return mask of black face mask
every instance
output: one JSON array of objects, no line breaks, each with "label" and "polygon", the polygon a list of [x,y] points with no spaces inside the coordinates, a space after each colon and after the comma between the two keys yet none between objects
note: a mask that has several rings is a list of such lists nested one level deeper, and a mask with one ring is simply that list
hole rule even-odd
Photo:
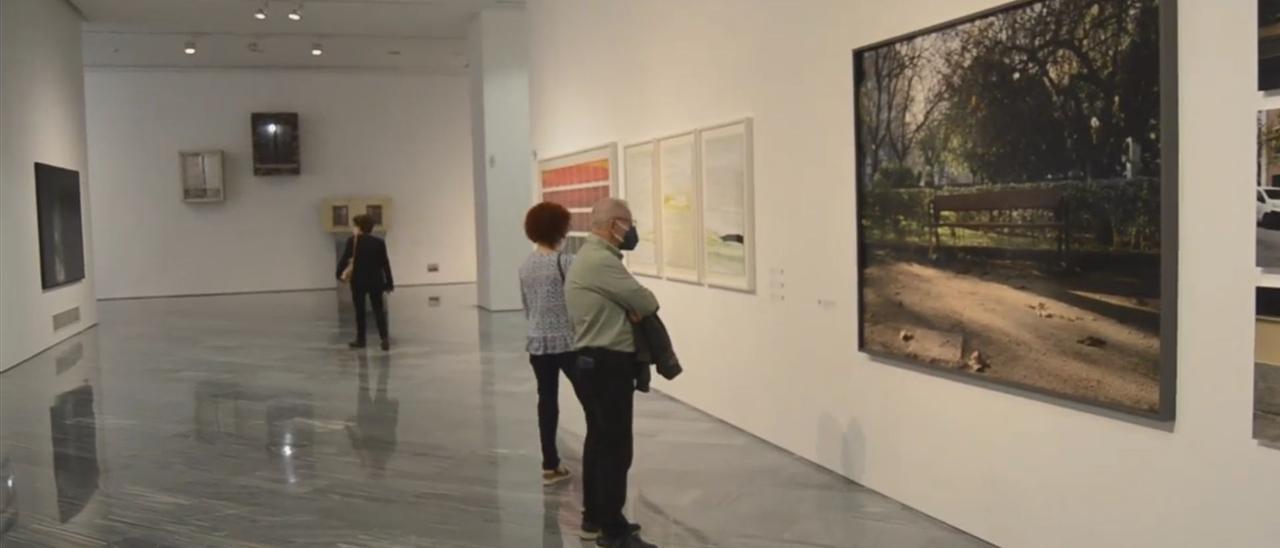
[{"label": "black face mask", "polygon": [[630,251],[635,249],[639,242],[638,232],[635,226],[632,224],[624,234],[618,248],[623,251]]}]

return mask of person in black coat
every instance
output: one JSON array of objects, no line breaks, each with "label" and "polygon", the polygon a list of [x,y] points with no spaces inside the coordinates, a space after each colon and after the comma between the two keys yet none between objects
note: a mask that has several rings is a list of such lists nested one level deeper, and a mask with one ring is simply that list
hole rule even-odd
[{"label": "person in black coat", "polygon": [[370,216],[362,214],[354,218],[355,234],[346,242],[342,256],[338,263],[336,276],[342,281],[349,262],[352,266],[349,281],[356,313],[357,339],[348,345],[352,348],[365,348],[367,325],[365,303],[366,295],[371,303],[383,350],[389,350],[387,318],[383,295],[395,289],[385,241],[372,234],[375,224]]}]

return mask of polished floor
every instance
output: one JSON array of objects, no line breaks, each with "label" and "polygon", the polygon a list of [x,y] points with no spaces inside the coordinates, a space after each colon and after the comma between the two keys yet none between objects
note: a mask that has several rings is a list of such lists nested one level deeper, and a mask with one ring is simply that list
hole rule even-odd
[{"label": "polished floor", "polygon": [[[0,376],[0,460],[13,488],[2,497],[12,526],[0,542],[6,548],[32,546],[244,547],[277,546],[578,547],[579,484],[548,488],[540,485],[533,378],[522,350],[522,315],[481,313],[474,306],[474,287],[407,288],[391,296],[393,352],[346,350],[351,321],[331,292],[103,302],[100,325]],[[645,537],[663,547],[844,547],[873,548],[976,547],[989,545],[878,494],[829,473],[662,395],[637,397],[637,455],[627,513],[645,526]],[[576,470],[584,426],[567,388],[562,391],[562,447],[567,464]]]}]

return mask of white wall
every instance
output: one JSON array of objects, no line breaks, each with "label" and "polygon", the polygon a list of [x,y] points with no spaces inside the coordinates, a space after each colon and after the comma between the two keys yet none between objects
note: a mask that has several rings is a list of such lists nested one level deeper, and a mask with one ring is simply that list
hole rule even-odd
[{"label": "white wall", "polygon": [[[301,289],[334,287],[335,245],[321,227],[321,200],[332,195],[389,195],[394,201],[388,243],[397,284],[472,282],[476,279],[467,86],[464,75],[347,71],[202,70],[168,71],[90,69],[86,75],[90,161],[100,190],[94,194],[96,244],[99,258],[99,298]],[[257,177],[252,174],[250,113],[265,111],[294,111],[300,115],[302,176]],[[181,201],[178,151],[224,149],[227,202],[211,204],[186,204]],[[438,273],[428,273],[429,262],[441,265]]]},{"label": "white wall", "polygon": [[468,34],[471,86],[473,141],[473,169],[475,173],[479,305],[489,310],[520,310],[522,305],[516,273],[531,246],[523,233],[523,217],[532,200],[530,182],[532,175],[529,117],[528,40],[526,14],[524,8],[494,8],[482,12],[473,21]]},{"label": "white wall", "polygon": [[[615,139],[627,143],[751,114],[755,120],[757,245],[762,292],[753,296],[646,279],[662,300],[664,318],[673,331],[687,374],[662,389],[759,436],[1003,547],[1274,546],[1280,535],[1280,453],[1251,441],[1253,227],[1249,201],[1239,197],[1253,183],[1256,7],[1251,0],[1182,0],[1181,5],[1181,264],[1178,420],[1171,432],[872,362],[856,352],[856,294],[851,49],[1003,3],[999,0],[756,0],[652,1],[535,0],[530,4],[532,124],[536,150],[570,150]],[[769,271],[786,269],[786,301],[769,299]]]},{"label": "white wall", "polygon": [[[89,175],[86,169],[85,112],[79,17],[65,2],[44,0],[4,0],[0,2],[0,370],[11,367],[72,334],[96,323],[95,280],[91,228]],[[83,282],[44,292],[41,282],[34,173],[35,161],[80,171],[82,184],[82,209],[87,276]],[[51,315],[79,306],[81,322],[54,332]]]}]

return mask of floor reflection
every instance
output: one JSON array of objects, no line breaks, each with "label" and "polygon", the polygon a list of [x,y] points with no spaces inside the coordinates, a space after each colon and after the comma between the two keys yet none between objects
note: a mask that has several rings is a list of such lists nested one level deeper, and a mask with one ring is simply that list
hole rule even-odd
[{"label": "floor reflection", "polygon": [[[17,515],[16,524],[2,536],[4,548],[35,546],[326,546],[495,548],[580,548],[581,482],[546,488],[541,485],[534,380],[523,350],[523,315],[478,312],[472,287],[401,288],[391,309],[395,345],[391,352],[347,350],[352,325],[335,309],[333,292],[108,302],[99,307],[102,324],[0,377],[0,479],[13,478],[13,490],[0,490],[0,526]],[[835,477],[666,397],[655,394],[636,398],[637,450],[628,511],[645,526],[645,536],[665,548],[842,546],[979,547],[982,543],[883,497]],[[567,467],[580,472],[582,418],[570,390],[561,390],[561,454]]]},{"label": "floor reflection", "polygon": [[369,356],[361,352],[357,356],[358,364],[358,379],[356,403],[356,416],[348,419],[345,429],[353,449],[359,457],[361,464],[374,477],[384,477],[389,459],[396,449],[400,402],[387,396],[391,369],[391,356],[383,352],[374,357],[375,364],[376,390],[370,383]]},{"label": "floor reflection", "polygon": [[97,425],[94,407],[94,394],[92,386],[84,385],[57,395],[50,409],[51,436],[53,451],[53,467],[57,498],[58,520],[65,524],[79,514],[98,490],[99,470],[97,447]]}]

